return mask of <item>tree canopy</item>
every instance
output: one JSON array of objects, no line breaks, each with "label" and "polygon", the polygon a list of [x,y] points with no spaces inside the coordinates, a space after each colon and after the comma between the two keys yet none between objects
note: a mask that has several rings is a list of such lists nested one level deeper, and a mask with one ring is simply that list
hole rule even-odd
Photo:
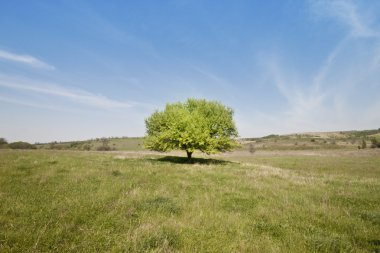
[{"label": "tree canopy", "polygon": [[149,118],[145,120],[147,135],[145,139],[145,147],[152,150],[165,152],[177,149],[186,151],[189,160],[192,154],[196,149],[208,154],[229,151],[238,146],[236,139],[238,133],[233,120],[233,110],[216,101],[209,101],[202,99],[189,99],[183,103],[167,104],[164,110],[154,112]]}]

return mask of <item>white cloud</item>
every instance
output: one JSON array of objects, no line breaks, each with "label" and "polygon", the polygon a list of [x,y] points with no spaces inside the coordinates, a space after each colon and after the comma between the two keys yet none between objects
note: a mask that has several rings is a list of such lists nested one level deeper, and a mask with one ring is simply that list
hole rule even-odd
[{"label": "white cloud", "polygon": [[71,89],[65,88],[59,85],[49,83],[39,82],[23,79],[0,75],[0,86],[11,89],[16,90],[26,91],[50,95],[65,98],[77,103],[84,104],[93,107],[104,109],[125,108],[129,108],[135,105],[133,103],[129,103],[117,101],[106,97],[101,95],[97,95],[86,91],[75,89]]},{"label": "white cloud", "polygon": [[50,70],[54,70],[56,68],[55,67],[44,62],[32,56],[28,55],[22,55],[9,52],[2,50],[0,50],[0,59],[25,64],[32,67],[46,69]]}]

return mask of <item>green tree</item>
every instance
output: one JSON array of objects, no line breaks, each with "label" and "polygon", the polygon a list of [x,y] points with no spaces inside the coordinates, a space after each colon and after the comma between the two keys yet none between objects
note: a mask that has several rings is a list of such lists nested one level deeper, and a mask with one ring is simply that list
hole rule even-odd
[{"label": "green tree", "polygon": [[156,111],[145,121],[147,133],[144,144],[146,148],[157,151],[165,152],[177,149],[186,151],[189,160],[196,149],[208,154],[229,151],[238,146],[236,139],[238,133],[233,120],[233,110],[216,101],[207,101],[203,99],[189,99],[183,103],[167,104],[163,111]]}]

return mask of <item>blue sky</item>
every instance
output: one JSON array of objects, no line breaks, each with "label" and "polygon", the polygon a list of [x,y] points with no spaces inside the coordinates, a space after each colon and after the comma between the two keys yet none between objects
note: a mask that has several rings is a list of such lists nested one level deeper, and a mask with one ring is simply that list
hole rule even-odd
[{"label": "blue sky", "polygon": [[182,101],[190,97],[218,100],[234,109],[236,124],[242,137],[247,137],[300,132],[380,128],[380,1],[243,1],[202,1],[198,0],[136,1],[10,1],[0,0],[0,136],[10,141],[22,140],[32,142],[64,141],[113,136],[143,136],[145,132],[144,119],[157,109],[162,109],[166,103]]}]

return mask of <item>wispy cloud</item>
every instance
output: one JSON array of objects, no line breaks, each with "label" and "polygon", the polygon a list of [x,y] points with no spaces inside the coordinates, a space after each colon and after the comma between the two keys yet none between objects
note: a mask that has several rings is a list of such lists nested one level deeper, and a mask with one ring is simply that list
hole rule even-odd
[{"label": "wispy cloud", "polygon": [[[275,132],[287,132],[359,129],[377,127],[380,123],[380,103],[372,98],[374,94],[379,92],[380,74],[380,37],[369,21],[370,17],[364,15],[352,1],[311,1],[311,5],[316,11],[319,16],[334,17],[333,22],[343,23],[349,28],[347,32],[326,56],[315,73],[307,76],[300,71],[293,70],[291,66],[282,63],[278,57],[267,55],[259,59],[267,76],[266,82],[276,87],[278,92],[288,102],[274,115],[266,115],[259,112],[254,113],[258,120],[254,119],[250,122],[243,124],[255,126],[264,134],[269,134],[268,131]],[[267,129],[268,124],[273,128]]]},{"label": "wispy cloud", "polygon": [[73,89],[69,89],[59,85],[50,83],[38,82],[31,80],[29,80],[0,75],[0,86],[3,87],[15,90],[45,94],[63,98],[71,100],[71,101],[89,106],[104,109],[129,108],[135,105],[133,103],[129,103],[117,101],[106,97],[101,95],[97,95],[83,90]]},{"label": "wispy cloud", "polygon": [[331,70],[331,68],[335,62],[338,56],[342,49],[348,41],[348,38],[346,37],[338,43],[335,47],[329,54],[324,61],[319,70],[315,75],[313,78],[312,83],[315,91],[318,91],[321,87],[321,86],[325,79],[328,75]]},{"label": "wispy cloud", "polygon": [[316,123],[316,118],[324,109],[324,103],[329,96],[328,91],[321,91],[311,86],[306,86],[299,80],[295,77],[289,74],[289,70],[280,65],[278,61],[274,59],[271,59],[265,64],[271,78],[270,82],[274,84],[279,92],[287,101],[287,106],[285,106],[278,118],[282,123],[285,128],[294,129],[293,131],[297,129],[308,129]]},{"label": "wispy cloud", "polygon": [[353,2],[349,0],[337,0],[333,1],[329,0],[313,0],[315,1],[310,1],[312,10],[317,16],[333,18],[348,28],[350,32],[350,36],[366,37],[379,36],[379,32],[371,28],[370,21],[370,17],[361,14],[357,5]]},{"label": "wispy cloud", "polygon": [[54,70],[56,68],[55,67],[51,65],[44,62],[45,61],[40,60],[35,57],[29,55],[25,55],[17,54],[2,50],[0,50],[0,59],[19,63],[24,64],[25,64],[32,67],[46,69],[50,70]]},{"label": "wispy cloud", "polygon": [[40,108],[52,110],[57,111],[63,111],[67,112],[68,111],[72,112],[72,111],[59,107],[46,104],[37,103],[28,101],[25,101],[25,99],[20,99],[11,97],[3,96],[0,95],[0,101],[12,104],[20,105],[28,107]]}]

